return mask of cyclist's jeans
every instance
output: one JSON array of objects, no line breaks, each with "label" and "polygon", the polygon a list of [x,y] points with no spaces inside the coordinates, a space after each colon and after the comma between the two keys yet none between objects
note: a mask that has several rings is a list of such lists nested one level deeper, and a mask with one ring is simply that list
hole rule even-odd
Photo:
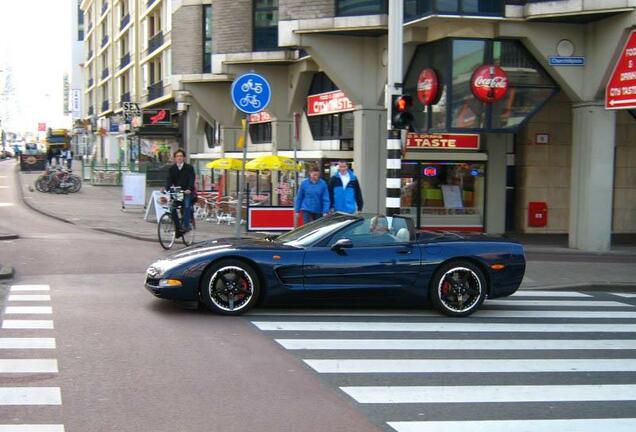
[{"label": "cyclist's jeans", "polygon": [[[184,207],[183,228],[186,230],[190,229],[190,224],[192,212],[192,195],[184,195],[184,201],[183,205]],[[176,222],[178,227],[180,218],[176,208],[172,207],[171,211],[173,218]]]}]

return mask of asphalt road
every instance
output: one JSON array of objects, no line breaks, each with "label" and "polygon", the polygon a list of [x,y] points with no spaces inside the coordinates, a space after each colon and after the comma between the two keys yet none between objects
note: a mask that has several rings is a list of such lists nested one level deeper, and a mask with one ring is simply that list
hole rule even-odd
[{"label": "asphalt road", "polygon": [[142,287],[143,273],[148,264],[163,253],[158,245],[89,231],[35,214],[18,202],[9,166],[0,165],[0,203],[0,231],[11,229],[21,235],[20,240],[0,242],[0,263],[10,263],[16,267],[16,279],[0,288],[0,425],[32,425],[15,432],[108,431],[216,431],[259,432],[300,431],[499,432],[517,430],[544,432],[559,430],[629,432],[636,430],[636,297],[620,292],[535,291],[487,303],[482,311],[467,319],[451,320],[424,309],[257,309],[242,318],[219,317],[202,310],[188,310],[150,296]]},{"label": "asphalt road", "polygon": [[[142,286],[147,265],[163,253],[159,245],[85,230],[34,213],[17,199],[11,163],[0,163],[0,192],[0,230],[18,233],[21,239],[0,242],[0,263],[14,265],[17,278],[0,289],[3,326],[0,330],[0,431],[2,424],[51,425],[46,431],[82,431],[189,431],[369,431],[378,430],[347,397],[325,385],[312,371],[259,332],[247,319],[215,316],[202,310],[192,311],[155,299]],[[15,338],[37,338],[38,343],[45,344],[54,339],[55,348],[14,348]],[[8,329],[16,320],[49,321],[53,328],[29,329]],[[49,295],[50,301],[9,301],[11,295]],[[48,291],[29,291],[31,284],[48,286]],[[52,307],[52,315],[44,309],[9,309],[10,307]],[[26,291],[9,291],[11,285],[17,285]],[[11,361],[28,359],[48,360],[39,362]],[[29,425],[25,430],[35,432],[41,430]]]}]

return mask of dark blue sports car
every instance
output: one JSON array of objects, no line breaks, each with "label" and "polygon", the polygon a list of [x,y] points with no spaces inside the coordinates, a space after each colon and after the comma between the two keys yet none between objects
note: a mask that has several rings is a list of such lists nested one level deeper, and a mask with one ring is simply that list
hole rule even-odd
[{"label": "dark blue sports car", "polygon": [[388,218],[381,215],[352,215],[336,213],[279,236],[262,239],[232,238],[203,242],[152,264],[147,270],[145,286],[155,296],[166,299],[202,302],[213,311],[223,314],[236,315],[246,312],[259,302],[296,298],[335,297],[345,293],[357,294],[361,297],[408,299],[411,305],[430,300],[439,311],[450,316],[466,316],[476,311],[485,299],[506,296],[515,292],[521,283],[526,268],[523,247],[519,244],[483,235],[462,235],[445,232],[416,232],[411,218],[399,216]]}]

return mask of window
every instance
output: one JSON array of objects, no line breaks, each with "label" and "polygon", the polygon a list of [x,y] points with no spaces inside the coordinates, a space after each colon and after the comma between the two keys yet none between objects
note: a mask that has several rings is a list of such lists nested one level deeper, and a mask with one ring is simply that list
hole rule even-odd
[{"label": "window", "polygon": [[437,14],[444,15],[465,15],[488,16],[503,16],[504,12],[504,1],[500,0],[404,0],[404,20],[407,21],[415,20],[424,16]]},{"label": "window", "polygon": [[211,124],[206,122],[204,129],[207,147],[211,149],[216,146],[220,145],[220,128],[218,122],[215,121]]},{"label": "window", "polygon": [[77,40],[79,41],[83,41],[84,37],[84,15],[82,11],[80,6],[81,2],[81,0],[77,0],[78,28],[78,35]]},{"label": "window", "polygon": [[387,0],[336,0],[336,16],[352,16],[365,15],[384,14],[388,13],[388,5]]},{"label": "window", "polygon": [[253,22],[254,30],[253,51],[262,51],[278,49],[278,0],[254,0],[253,7]]},{"label": "window", "polygon": [[203,73],[211,73],[211,58],[213,51],[213,14],[212,5],[203,5],[203,13],[204,18],[203,21]]},{"label": "window", "polygon": [[249,129],[250,137],[253,144],[272,143],[272,126],[271,122],[267,122],[263,123],[250,124]]}]

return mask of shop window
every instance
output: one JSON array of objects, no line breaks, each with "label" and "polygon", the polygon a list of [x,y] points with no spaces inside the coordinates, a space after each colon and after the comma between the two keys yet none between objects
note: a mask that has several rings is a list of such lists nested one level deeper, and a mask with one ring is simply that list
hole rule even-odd
[{"label": "shop window", "polygon": [[384,14],[388,13],[388,4],[387,0],[336,0],[336,16],[356,16],[363,15]]},{"label": "shop window", "polygon": [[[418,48],[405,77],[405,93],[415,95],[417,92],[417,81],[422,69],[433,68],[438,74],[440,98],[438,102],[425,108],[415,96],[413,110],[414,116],[413,129],[417,132],[472,132],[505,131],[514,132],[558,92],[558,87],[527,50],[517,40],[458,39],[454,38],[423,45]],[[480,65],[493,64],[502,68],[508,77],[508,90],[505,97],[494,103],[483,103],[472,94],[471,83],[472,74]]]},{"label": "shop window", "polygon": [[252,144],[257,144],[272,143],[272,126],[271,122],[267,122],[263,123],[250,124],[249,129],[250,136]]},{"label": "shop window", "polygon": [[253,47],[254,51],[262,51],[278,49],[278,0],[254,0],[253,7]]},{"label": "shop window", "polygon": [[[354,146],[352,145],[354,127],[353,116],[353,112],[340,112],[328,114],[309,116],[307,117],[312,135],[315,140],[332,140],[339,139],[343,141],[347,140],[351,140],[351,142],[341,142],[344,146],[343,150]],[[309,94],[313,95],[340,90],[329,78],[325,73],[321,72],[314,75],[310,87]]]},{"label": "shop window", "polygon": [[211,73],[211,59],[213,51],[212,48],[212,22],[213,14],[212,5],[203,5],[203,17],[204,15],[203,24],[203,73]]}]

